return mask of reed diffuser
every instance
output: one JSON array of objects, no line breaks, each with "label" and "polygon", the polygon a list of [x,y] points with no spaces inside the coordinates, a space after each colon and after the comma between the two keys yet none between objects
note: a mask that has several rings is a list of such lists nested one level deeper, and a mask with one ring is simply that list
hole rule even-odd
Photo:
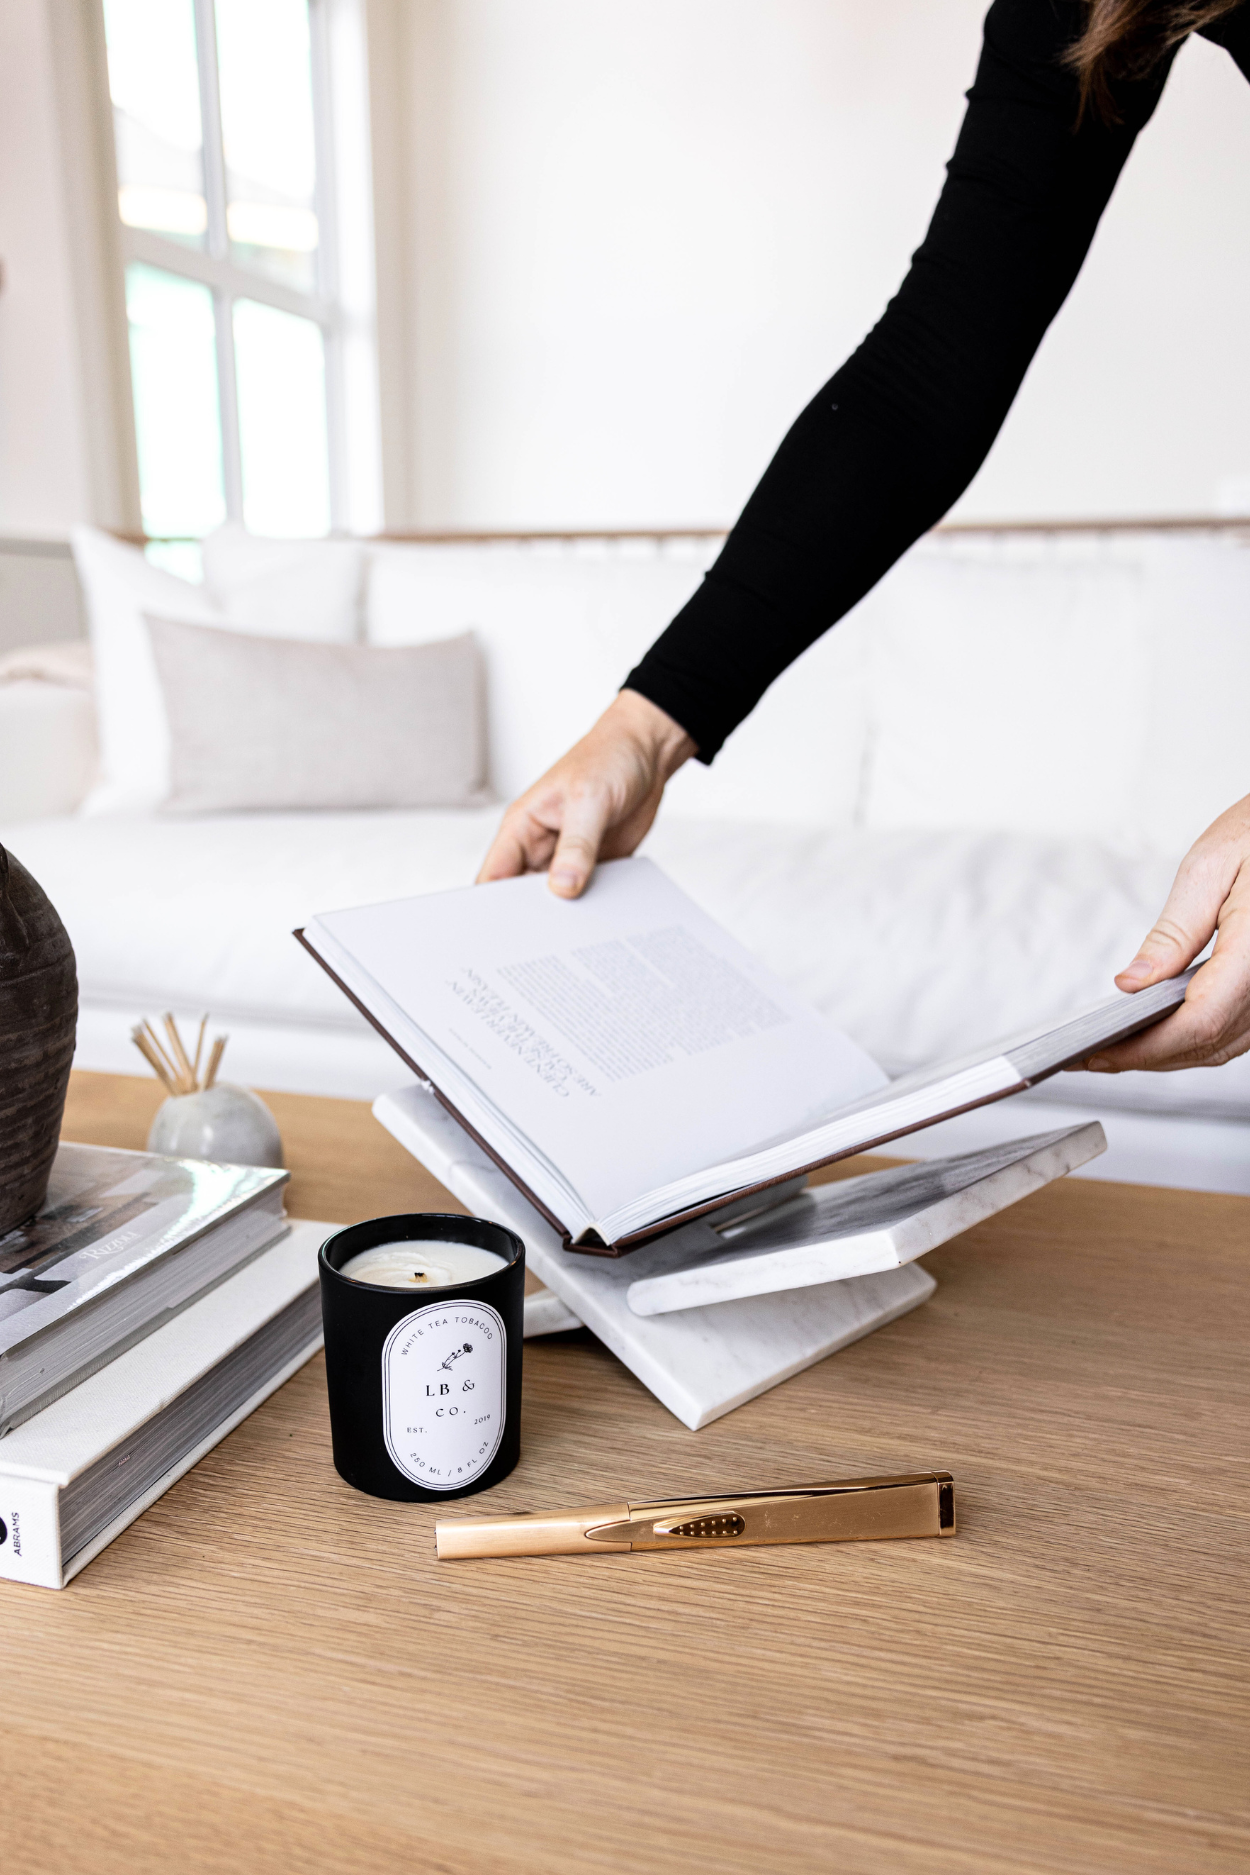
[{"label": "reed diffuser", "polygon": [[272,1113],[256,1093],[217,1080],[227,1036],[214,1038],[201,1074],[209,1016],[201,1018],[193,1055],[187,1051],[172,1012],[163,1016],[164,1042],[147,1017],[130,1031],[134,1043],[169,1094],[156,1113],[148,1138],[148,1150],[162,1155],[244,1165],[280,1167],[284,1164],[280,1134]]}]

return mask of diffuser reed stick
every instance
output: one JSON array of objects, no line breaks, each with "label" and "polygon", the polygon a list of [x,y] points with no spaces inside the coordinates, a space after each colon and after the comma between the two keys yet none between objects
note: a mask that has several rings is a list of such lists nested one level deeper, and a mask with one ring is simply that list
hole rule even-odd
[{"label": "diffuser reed stick", "polygon": [[202,1079],[200,1069],[209,1015],[205,1014],[201,1021],[193,1060],[188,1053],[172,1013],[166,1013],[163,1019],[167,1039],[163,1042],[147,1017],[132,1029],[131,1038],[170,1095],[176,1097],[206,1091],[215,1084],[227,1036],[214,1038]]},{"label": "diffuser reed stick", "polygon": [[145,1018],[141,1026],[149,1047],[163,1065],[165,1074],[172,1082],[176,1083],[178,1076],[177,1070],[166,1049],[149,1020]]},{"label": "diffuser reed stick", "polygon": [[205,1089],[211,1088],[215,1083],[223,1051],[226,1044],[227,1037],[222,1036],[215,1039],[212,1046],[204,1082]]}]

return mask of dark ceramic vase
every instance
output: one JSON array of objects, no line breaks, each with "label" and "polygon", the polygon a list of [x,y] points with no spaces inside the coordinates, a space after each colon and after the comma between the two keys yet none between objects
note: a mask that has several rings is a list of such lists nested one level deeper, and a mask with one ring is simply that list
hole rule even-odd
[{"label": "dark ceramic vase", "polygon": [[0,846],[0,1235],[31,1217],[43,1202],[58,1141],[76,1033],[77,991],[75,960],[70,940],[54,907],[29,873]]}]

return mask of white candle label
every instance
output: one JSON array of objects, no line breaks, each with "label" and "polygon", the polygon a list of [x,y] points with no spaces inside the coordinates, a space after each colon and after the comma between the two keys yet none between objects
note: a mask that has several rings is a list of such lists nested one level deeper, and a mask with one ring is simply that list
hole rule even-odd
[{"label": "white candle label", "polygon": [[392,1461],[406,1477],[433,1490],[453,1490],[473,1481],[490,1465],[503,1435],[506,1404],[506,1333],[502,1319],[489,1305],[464,1301],[431,1304],[406,1316],[389,1333],[382,1354],[384,1437]]}]

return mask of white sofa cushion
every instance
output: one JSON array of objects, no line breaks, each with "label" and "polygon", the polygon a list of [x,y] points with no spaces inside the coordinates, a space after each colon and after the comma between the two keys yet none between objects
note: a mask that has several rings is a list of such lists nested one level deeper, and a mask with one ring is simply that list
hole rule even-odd
[{"label": "white sofa cushion", "polygon": [[0,820],[18,822],[53,814],[73,814],[97,773],[95,713],[89,690],[31,678],[0,682]]},{"label": "white sofa cushion", "polygon": [[1148,757],[1134,780],[1142,827],[1160,849],[1180,855],[1223,809],[1250,793],[1250,531],[1246,536],[1152,537],[1145,543],[1146,615],[1149,674],[1144,742]]},{"label": "white sofa cushion", "polygon": [[[486,664],[492,786],[505,801],[521,792],[581,735],[609,702],[641,655],[688,598],[717,549],[716,542],[378,546],[373,553],[367,604],[368,642],[381,645],[417,643],[472,628]],[[864,752],[866,619],[862,608],[788,670],[710,768],[688,763],[668,789],[669,814],[690,817],[850,826],[855,818]]]},{"label": "white sofa cushion", "polygon": [[1244,541],[1217,536],[1144,535],[1083,537],[1068,535],[930,538],[914,549],[884,581],[875,598],[875,626],[869,646],[869,744],[862,821],[867,828],[995,828],[1105,841],[1125,851],[1156,851],[1176,862],[1216,814],[1250,791],[1250,749],[1245,730],[1245,699],[1250,693],[1250,553]]},{"label": "white sofa cushion", "polygon": [[[1172,872],[1169,859],[1119,854],[1094,841],[1059,841],[1014,834],[896,833],[821,834],[802,830],[695,827],[672,822],[660,826],[646,848],[700,904],[878,1059],[891,1075],[954,1056],[1033,1024],[1103,1002],[1114,992],[1113,978],[1156,916]],[[1066,1074],[1044,1085],[1055,1098],[1104,1108],[1250,1119],[1250,1055],[1217,1070],[1114,1076]]]},{"label": "white sofa cushion", "polygon": [[[1105,999],[1113,975],[1157,912],[1169,867],[1160,858],[1117,856],[1095,842],[1059,842],[1017,835],[825,832],[664,819],[645,848],[697,901],[893,1072],[953,1055],[1027,1025]],[[12,848],[57,904],[76,947],[83,1004],[115,1009],[118,1026],[165,1007],[314,1031],[358,1029],[362,1020],[288,934],[316,912],[470,883],[499,815],[491,811],[219,816],[175,822],[155,817],[54,821],[12,830]],[[1049,1084],[1058,1099],[1087,1101],[1097,1110],[1131,1109],[1250,1119],[1250,1056],[1225,1068],[1159,1076],[1067,1076]]]},{"label": "white sofa cushion", "polygon": [[154,1011],[208,1009],[224,1024],[237,1017],[293,1024],[357,1029],[363,1020],[291,936],[293,929],[324,909],[461,886],[471,880],[500,814],[492,809],[216,815],[176,820],[157,814],[50,820],[0,832],[0,844],[10,845],[55,903],[76,947],[81,1001],[114,1006],[120,1023]]},{"label": "white sofa cushion", "polygon": [[364,543],[352,540],[277,540],[255,536],[239,523],[230,522],[208,535],[201,545],[205,592],[235,628],[251,628],[266,635],[326,643],[350,643],[361,637],[361,595],[367,559]]},{"label": "white sofa cushion", "polygon": [[1122,547],[1114,554],[1073,553],[1072,544],[1012,537],[987,551],[983,543],[926,542],[911,552],[880,588],[881,617],[870,647],[871,744],[863,822],[872,829],[927,828],[1003,829],[1140,846],[1140,807],[1136,785],[1144,764],[1149,673],[1145,639],[1145,596],[1140,554]]}]

